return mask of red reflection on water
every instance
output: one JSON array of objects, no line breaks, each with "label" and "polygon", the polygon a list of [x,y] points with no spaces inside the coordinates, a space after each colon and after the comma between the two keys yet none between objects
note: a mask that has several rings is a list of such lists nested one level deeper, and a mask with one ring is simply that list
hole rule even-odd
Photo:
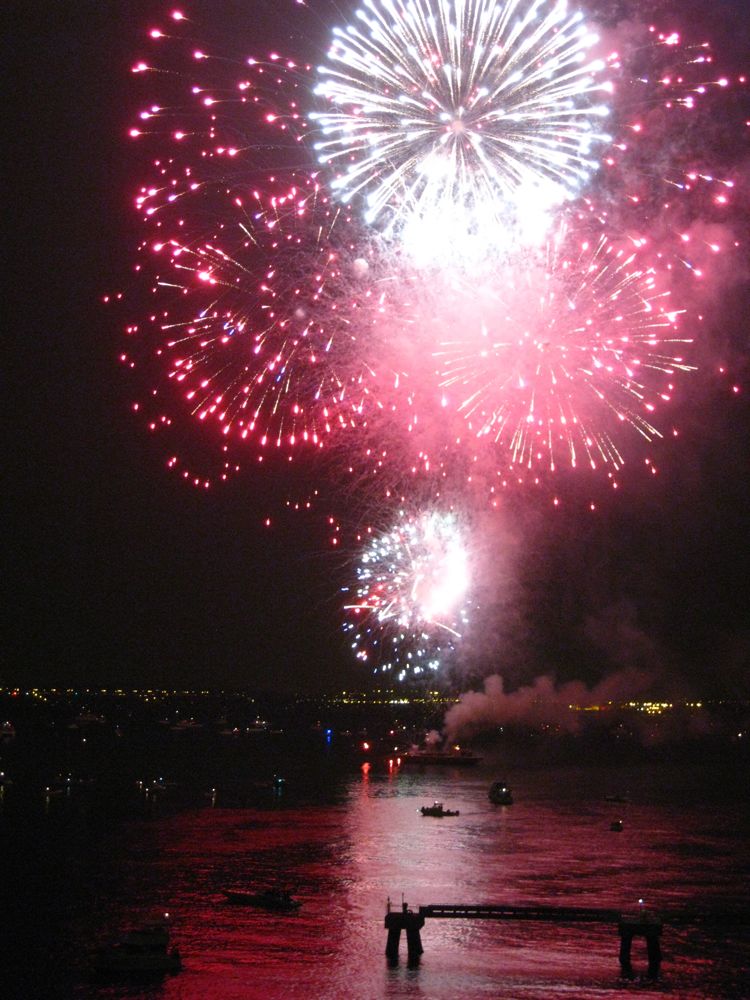
[{"label": "red reflection on water", "polygon": [[[113,930],[163,904],[173,913],[175,941],[183,957],[184,971],[144,994],[111,990],[101,995],[230,1000],[237,998],[354,1000],[384,997],[474,1000],[478,997],[613,1000],[621,996],[617,958],[619,942],[616,926],[535,924],[429,920],[421,935],[425,951],[419,970],[408,970],[404,953],[397,969],[386,966],[384,921],[387,897],[410,905],[450,903],[568,904],[620,908],[644,898],[656,909],[683,905],[710,892],[715,900],[737,900],[737,873],[750,859],[736,803],[706,811],[692,800],[629,804],[623,831],[610,832],[611,809],[588,770],[528,773],[513,781],[516,805],[495,808],[486,797],[492,773],[403,773],[393,767],[382,773],[367,762],[354,768],[343,798],[325,804],[240,809],[202,808],[134,823],[121,830],[106,871],[111,903],[104,922]],[[738,971],[747,967],[747,946],[730,939],[715,949],[708,930],[685,933],[667,928],[664,935],[664,983],[647,986],[648,998],[686,996],[699,1000],[736,997]],[[222,890],[283,885],[303,904],[298,914],[286,914],[227,904]],[[443,819],[420,816],[419,807],[438,799],[461,816]],[[645,956],[637,944],[632,955],[637,971],[645,971]],[[631,1000],[641,994],[638,984],[628,989]]]}]

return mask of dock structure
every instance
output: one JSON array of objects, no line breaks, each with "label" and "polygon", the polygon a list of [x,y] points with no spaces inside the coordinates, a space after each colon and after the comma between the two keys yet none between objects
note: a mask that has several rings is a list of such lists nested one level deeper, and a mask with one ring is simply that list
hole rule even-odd
[{"label": "dock structure", "polygon": [[633,913],[624,913],[620,910],[587,907],[521,906],[494,904],[436,904],[421,906],[413,912],[405,901],[399,909],[392,909],[389,898],[384,926],[388,932],[386,954],[391,964],[398,961],[401,932],[406,931],[408,960],[410,965],[417,965],[423,952],[420,933],[427,919],[455,919],[516,920],[573,924],[580,923],[606,923],[617,927],[620,939],[619,959],[622,975],[626,978],[633,978],[634,974],[631,958],[633,938],[643,937],[646,942],[649,978],[658,978],[661,961],[660,937],[662,930],[662,920],[656,915],[642,908]]}]

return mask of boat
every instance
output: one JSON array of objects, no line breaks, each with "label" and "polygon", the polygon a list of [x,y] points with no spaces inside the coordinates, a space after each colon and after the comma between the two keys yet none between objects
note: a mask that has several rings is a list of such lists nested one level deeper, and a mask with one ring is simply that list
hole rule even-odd
[{"label": "boat", "polygon": [[170,948],[170,940],[168,926],[162,922],[142,926],[129,931],[115,944],[98,950],[94,956],[93,963],[94,969],[97,973],[109,975],[162,975],[179,972],[182,966],[178,948]]},{"label": "boat", "polygon": [[223,893],[229,903],[259,907],[265,909],[286,912],[295,911],[301,907],[301,903],[293,898],[288,891],[271,889],[257,892],[253,892],[242,890],[224,890]]},{"label": "boat", "polygon": [[79,714],[67,728],[74,729],[83,727],[100,726],[106,725],[107,721],[105,716],[88,711],[84,711]]},{"label": "boat", "polygon": [[412,748],[402,755],[402,764],[469,766],[477,764],[483,759],[468,750],[455,746],[445,750]]},{"label": "boat", "polygon": [[64,773],[60,772],[56,777],[54,784],[57,787],[63,787],[67,790],[75,787],[80,788],[91,787],[96,783],[95,779],[90,777],[77,776],[70,772]]},{"label": "boat", "polygon": [[423,816],[428,816],[441,818],[446,817],[454,817],[459,815],[459,811],[446,810],[441,802],[435,801],[432,806],[422,806],[420,811]]},{"label": "boat", "polygon": [[495,781],[491,786],[488,793],[488,797],[492,803],[502,805],[509,805],[513,803],[513,798],[511,789],[504,781]]},{"label": "boat", "polygon": [[605,796],[605,801],[610,803],[621,804],[628,804],[630,800],[629,796],[624,794],[609,794]]},{"label": "boat", "polygon": [[623,830],[624,826],[623,822],[620,818],[619,820],[615,820],[610,823],[610,830],[614,832],[619,832]]},{"label": "boat", "polygon": [[193,718],[185,718],[169,726],[170,731],[183,734],[188,733],[194,733],[200,731],[204,728],[203,725]]}]

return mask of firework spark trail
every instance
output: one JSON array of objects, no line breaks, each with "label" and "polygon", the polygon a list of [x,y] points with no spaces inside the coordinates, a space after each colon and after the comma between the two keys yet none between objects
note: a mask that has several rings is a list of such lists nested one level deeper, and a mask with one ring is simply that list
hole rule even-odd
[{"label": "firework spark trail", "polygon": [[495,241],[526,212],[555,204],[576,193],[599,166],[592,149],[610,139],[599,126],[610,110],[600,100],[612,87],[603,77],[604,61],[587,59],[587,51],[597,40],[577,12],[567,14],[565,0],[509,0],[501,4],[484,0],[411,0],[370,0],[356,15],[362,25],[337,30],[315,92],[331,106],[309,116],[321,134],[315,146],[322,164],[339,172],[330,185],[346,202],[364,194],[368,221],[385,220],[392,229],[407,226],[414,241],[414,227],[426,227],[423,237],[450,218],[469,229],[490,221],[499,229]]},{"label": "firework spark trail", "polygon": [[232,56],[180,34],[174,25],[167,30],[153,29],[147,32],[155,48],[154,60],[141,60],[132,67],[132,73],[149,81],[149,103],[139,112],[138,123],[129,129],[131,139],[157,138],[164,154],[169,146],[171,153],[156,161],[154,193],[162,193],[164,201],[174,201],[179,195],[173,189],[176,184],[192,191],[206,180],[255,179],[286,169],[307,167],[310,160],[296,149],[304,142],[308,124],[301,109],[313,68],[272,51],[263,58]]},{"label": "firework spark trail", "polygon": [[[736,89],[747,82],[742,75],[735,81],[716,72],[709,43],[683,44],[678,32],[660,32],[655,28],[626,22],[622,28],[606,35],[602,45],[613,44],[605,59],[617,82],[612,108],[613,143],[603,153],[601,171],[582,199],[587,211],[597,218],[609,235],[624,234],[635,247],[648,247],[671,267],[676,266],[700,280],[710,265],[710,255],[723,251],[728,240],[692,241],[690,229],[697,220],[724,224],[729,220],[734,182],[727,167],[717,173],[717,162],[734,161],[737,136],[729,125],[734,116],[716,115],[719,94],[725,106]],[[732,149],[726,148],[733,134]]]},{"label": "firework spark trail", "polygon": [[433,509],[409,516],[402,510],[395,526],[369,540],[356,567],[356,583],[345,609],[348,617],[343,629],[351,634],[351,643],[358,659],[386,672],[395,671],[399,678],[438,670],[444,655],[453,648],[468,620],[468,596],[471,585],[470,558],[458,519],[454,514]]},{"label": "firework spark trail", "polygon": [[[305,442],[319,448],[331,432],[356,425],[364,408],[377,398],[377,381],[371,362],[379,353],[371,346],[388,310],[384,282],[374,275],[374,251],[360,225],[353,225],[350,212],[330,198],[313,171],[289,168],[289,150],[305,133],[297,93],[306,68],[272,53],[265,61],[226,59],[170,36],[179,49],[162,71],[157,64],[138,63],[133,71],[190,93],[186,103],[149,103],[131,137],[169,146],[170,154],[153,160],[150,180],[142,186],[134,203],[150,235],[140,246],[144,261],[137,267],[151,280],[158,310],[147,323],[129,327],[133,347],[121,356],[124,363],[155,371],[154,379],[179,387],[183,405],[200,421],[218,425],[221,436],[289,449]],[[161,412],[149,423],[153,430],[172,422]],[[168,36],[157,29],[149,33],[159,46]]]}]

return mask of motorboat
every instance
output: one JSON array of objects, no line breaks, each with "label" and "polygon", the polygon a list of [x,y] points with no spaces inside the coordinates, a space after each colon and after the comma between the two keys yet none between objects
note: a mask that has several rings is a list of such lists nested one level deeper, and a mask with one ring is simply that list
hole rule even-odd
[{"label": "motorboat", "polygon": [[272,889],[253,892],[249,891],[232,889],[233,890],[224,890],[224,895],[229,903],[252,906],[265,909],[286,912],[295,911],[301,907],[300,901],[294,899],[288,891]]},{"label": "motorboat", "polygon": [[422,806],[420,811],[423,816],[428,816],[441,818],[444,817],[454,817],[459,815],[459,811],[446,810],[441,802],[435,801],[432,806]]},{"label": "motorboat", "polygon": [[513,798],[511,788],[503,781],[495,781],[491,786],[488,793],[488,797],[492,803],[500,805],[509,805],[513,803]]},{"label": "motorboat", "polygon": [[169,928],[162,922],[142,926],[131,930],[124,934],[117,943],[97,951],[94,956],[93,965],[97,973],[111,975],[161,975],[180,972],[182,966],[178,948],[170,948]]},{"label": "motorboat", "polygon": [[610,825],[610,830],[614,832],[618,832],[622,831],[624,827],[623,820],[619,819],[611,822]]}]

